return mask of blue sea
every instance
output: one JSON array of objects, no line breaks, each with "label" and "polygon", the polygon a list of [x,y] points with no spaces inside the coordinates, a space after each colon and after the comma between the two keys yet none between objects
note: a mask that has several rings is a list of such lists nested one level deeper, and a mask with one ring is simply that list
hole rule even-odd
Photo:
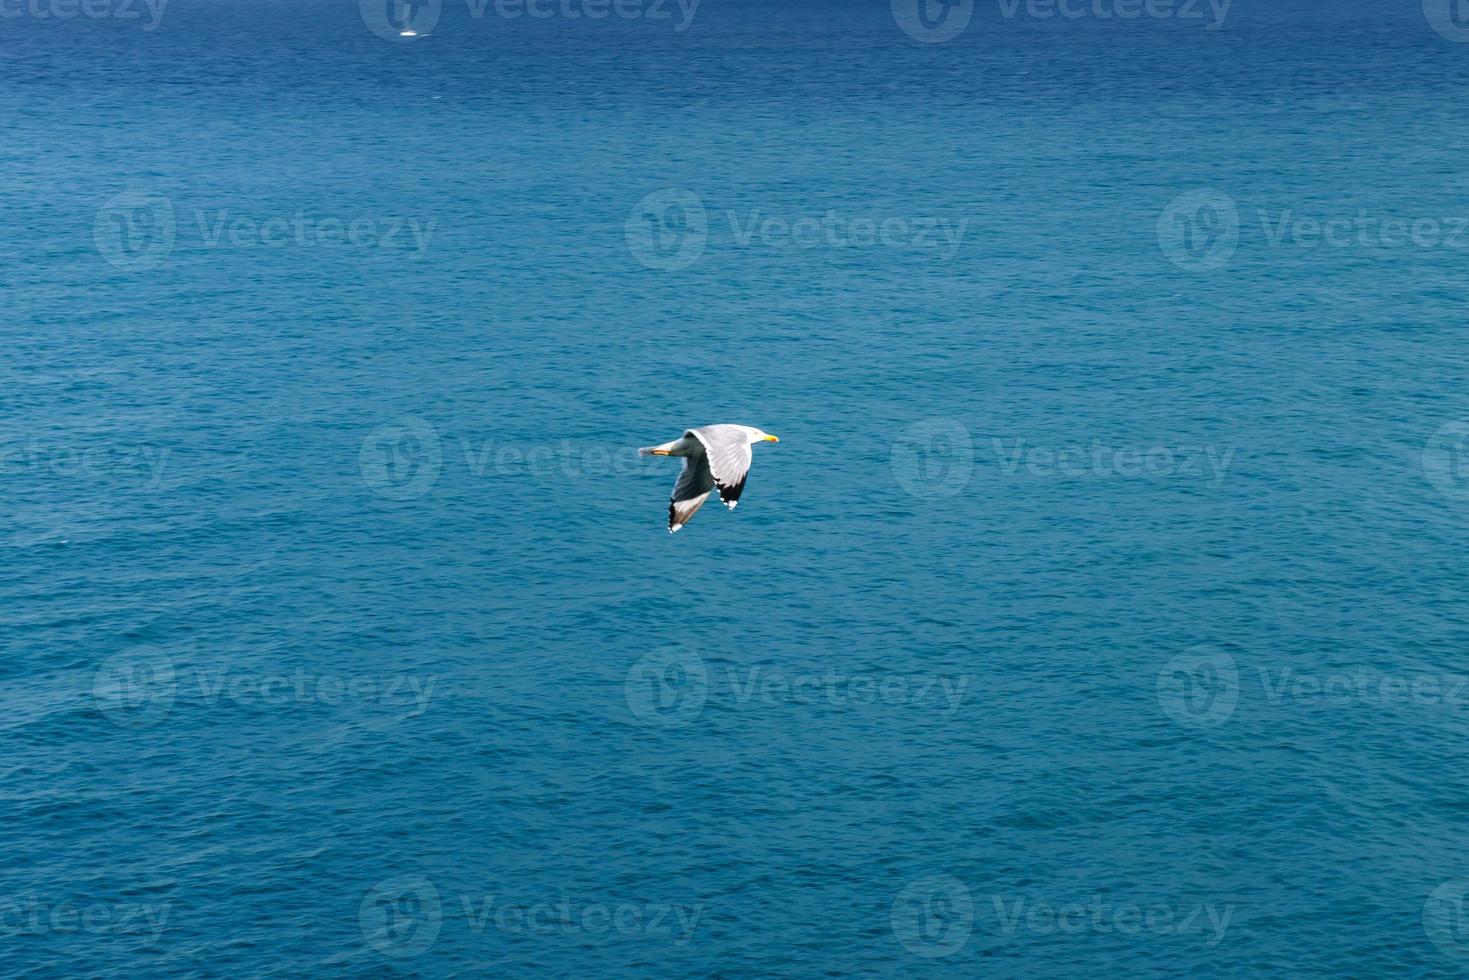
[{"label": "blue sea", "polygon": [[[0,974],[9,977],[1452,977],[1469,973],[1469,323],[1468,12],[1445,0],[558,0],[3,0],[0,4],[0,787]],[[635,455],[696,425],[729,422],[766,429],[737,511],[711,500],[677,536],[665,530],[677,461]]]}]

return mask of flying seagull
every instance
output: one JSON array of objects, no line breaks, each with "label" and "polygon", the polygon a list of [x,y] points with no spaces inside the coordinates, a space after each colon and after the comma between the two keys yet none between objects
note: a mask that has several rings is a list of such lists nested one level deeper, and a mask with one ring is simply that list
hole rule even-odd
[{"label": "flying seagull", "polygon": [[752,460],[751,445],[762,441],[779,442],[778,438],[752,426],[732,424],[718,424],[686,430],[682,437],[662,445],[639,449],[640,455],[674,456],[683,458],[683,466],[672,493],[669,508],[668,530],[671,534],[679,531],[692,517],[713,490],[717,489],[720,499],[731,511],[735,508],[743,490]]}]

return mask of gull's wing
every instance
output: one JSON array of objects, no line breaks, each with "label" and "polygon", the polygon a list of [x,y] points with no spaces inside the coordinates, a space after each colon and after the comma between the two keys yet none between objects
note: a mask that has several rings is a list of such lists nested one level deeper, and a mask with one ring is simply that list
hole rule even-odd
[{"label": "gull's wing", "polygon": [[694,436],[704,447],[713,481],[722,502],[732,510],[736,506],[744,487],[752,460],[752,452],[745,431],[738,426],[726,425],[716,425],[690,430],[685,434]]},{"label": "gull's wing", "polygon": [[699,452],[692,456],[684,457],[683,466],[673,490],[669,506],[668,528],[670,533],[674,533],[687,523],[707,498],[714,486],[714,482],[705,452]]}]

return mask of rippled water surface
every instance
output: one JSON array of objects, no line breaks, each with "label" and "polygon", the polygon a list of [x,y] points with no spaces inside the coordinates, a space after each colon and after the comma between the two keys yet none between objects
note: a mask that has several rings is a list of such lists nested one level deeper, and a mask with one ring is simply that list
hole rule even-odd
[{"label": "rippled water surface", "polygon": [[[609,5],[416,7],[420,37],[400,39],[382,10],[323,0],[173,0],[161,9],[102,0],[68,19],[64,0],[0,7],[0,500],[0,851],[0,961],[9,976],[1385,976],[1461,976],[1469,961],[1458,909],[1468,888],[1469,698],[1466,261],[1469,34],[1436,3],[1245,1],[1112,17],[1128,0],[1065,8],[981,2],[966,25],[885,1]],[[676,463],[632,453],[707,422],[750,422],[781,437],[761,446],[738,511],[708,504],[677,537],[663,529]]]}]

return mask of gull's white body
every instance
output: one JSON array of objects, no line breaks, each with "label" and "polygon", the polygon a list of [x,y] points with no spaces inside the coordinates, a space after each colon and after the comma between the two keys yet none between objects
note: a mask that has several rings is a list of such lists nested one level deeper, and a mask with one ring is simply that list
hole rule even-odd
[{"label": "gull's white body", "polygon": [[684,463],[670,499],[668,529],[672,534],[684,527],[714,489],[729,509],[734,509],[743,490],[752,460],[751,445],[761,441],[779,442],[777,438],[751,426],[731,424],[720,424],[688,429],[679,439],[657,446],[640,449],[640,454],[682,457]]}]

